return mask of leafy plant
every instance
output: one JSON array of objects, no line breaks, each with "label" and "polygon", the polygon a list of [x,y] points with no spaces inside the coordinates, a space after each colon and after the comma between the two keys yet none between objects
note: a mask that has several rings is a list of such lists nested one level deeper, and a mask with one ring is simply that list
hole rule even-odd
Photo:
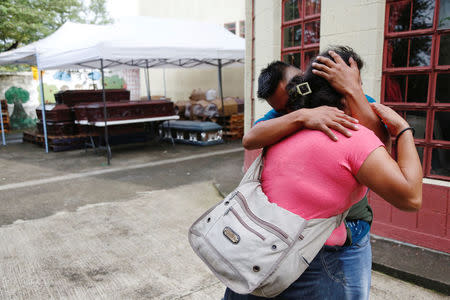
[{"label": "leafy plant", "polygon": [[72,0],[0,0],[0,52],[14,49],[20,46],[25,45],[43,38],[52,33],[67,21],[71,21],[80,23],[103,24],[111,22],[105,8],[106,0],[90,0],[86,1]]}]

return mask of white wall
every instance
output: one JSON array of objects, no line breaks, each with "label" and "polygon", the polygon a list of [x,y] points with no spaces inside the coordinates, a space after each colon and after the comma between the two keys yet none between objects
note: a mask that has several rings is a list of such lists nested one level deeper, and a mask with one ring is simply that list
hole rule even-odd
[{"label": "white wall", "polygon": [[[281,54],[281,1],[277,0],[255,0],[254,15],[255,13],[255,31],[254,56],[255,60],[254,65],[254,88],[253,92],[254,104],[254,119],[256,120],[264,115],[264,114],[272,108],[264,101],[258,100],[256,95],[257,87],[257,79],[260,73],[261,69],[274,60],[280,60]],[[251,52],[251,40],[252,0],[246,0],[246,23],[248,23],[246,35],[247,39],[245,76],[246,80],[246,101],[245,130],[249,129],[251,125]]]},{"label": "white wall", "polygon": [[[31,72],[22,72],[12,73],[4,72],[0,74],[0,99],[6,99],[5,93],[9,88],[13,87],[17,87],[26,90],[30,93],[30,97],[29,101],[23,104],[24,111],[31,117],[35,119],[36,115],[35,109],[39,104],[37,88],[38,86],[38,81],[34,80]],[[14,104],[8,104],[8,112],[10,116],[13,112]]]},{"label": "white wall", "polygon": [[[144,16],[149,16],[167,18],[185,19],[209,22],[223,25],[225,23],[236,22],[236,32],[239,33],[239,21],[245,19],[245,2],[242,0],[188,0],[139,0],[138,5],[138,14]],[[218,74],[217,69],[189,69],[185,70],[175,69],[165,69],[166,87],[166,95],[174,100],[187,100],[192,90],[196,88],[201,88],[205,90],[212,88],[218,90]],[[223,92],[224,96],[235,96],[244,97],[244,65],[236,67],[224,67],[222,72],[223,80]],[[150,89],[152,95],[164,95],[163,69],[150,69]],[[146,96],[145,75],[143,69],[141,72],[141,96]]]},{"label": "white wall", "polygon": [[321,14],[320,45],[321,50],[325,49],[328,45],[347,45],[351,47],[362,57],[365,64],[361,74],[364,92],[373,97],[379,102],[381,89],[382,61],[385,12],[386,0],[346,0],[344,6],[341,1],[329,0],[322,0]]}]

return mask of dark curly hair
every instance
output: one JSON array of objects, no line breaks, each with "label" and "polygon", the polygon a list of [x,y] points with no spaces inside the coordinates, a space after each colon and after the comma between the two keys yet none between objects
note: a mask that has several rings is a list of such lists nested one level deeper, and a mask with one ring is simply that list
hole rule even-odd
[{"label": "dark curly hair", "polygon": [[267,67],[262,70],[258,78],[258,84],[257,97],[266,100],[273,95],[280,81],[283,80],[285,72],[289,65],[281,61],[275,61],[270,63]]},{"label": "dark curly hair", "polygon": [[[292,78],[286,87],[289,97],[286,107],[289,110],[295,110],[303,108],[313,108],[325,105],[336,107],[343,110],[341,100],[343,96],[332,87],[326,79],[312,73],[312,65],[310,64],[302,76],[296,76]],[[360,71],[363,66],[363,62],[360,56],[353,51],[353,49],[347,46],[332,46],[318,55],[329,58],[334,61],[332,57],[327,52],[331,50],[335,51],[349,66],[349,58],[352,57],[357,64]],[[297,90],[297,85],[306,82],[308,83],[312,93],[302,96]],[[317,62],[316,60],[311,62]]]}]

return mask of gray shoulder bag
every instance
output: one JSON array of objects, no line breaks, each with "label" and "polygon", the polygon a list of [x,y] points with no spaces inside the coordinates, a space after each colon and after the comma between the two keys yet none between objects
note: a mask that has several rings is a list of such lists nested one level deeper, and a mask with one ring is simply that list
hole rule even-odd
[{"label": "gray shoulder bag", "polygon": [[348,211],[336,216],[324,219],[314,219],[306,220],[299,216],[270,202],[262,190],[260,180],[262,169],[262,155],[260,155],[247,171],[238,187],[223,200],[203,214],[189,229],[189,241],[196,254],[200,257],[216,276],[220,280],[233,291],[240,294],[252,294],[264,297],[274,297],[290,286],[307,268],[331,234],[343,221]]}]

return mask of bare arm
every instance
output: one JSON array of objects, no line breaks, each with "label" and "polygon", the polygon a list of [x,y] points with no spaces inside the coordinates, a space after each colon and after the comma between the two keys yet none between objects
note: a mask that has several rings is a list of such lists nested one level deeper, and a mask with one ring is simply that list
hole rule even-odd
[{"label": "bare arm", "polygon": [[332,140],[337,141],[337,138],[331,129],[337,130],[349,138],[352,134],[347,128],[354,130],[358,129],[355,123],[359,123],[357,120],[347,115],[342,111],[333,107],[322,106],[314,109],[301,109],[271,120],[260,122],[248,131],[243,138],[243,145],[247,150],[251,150],[260,148],[274,144],[283,138],[292,134],[295,132],[304,128],[320,130],[329,136]]},{"label": "bare arm", "polygon": [[360,80],[360,74],[356,63],[351,57],[349,62],[351,66],[348,66],[340,56],[333,51],[328,52],[333,58],[335,62],[325,57],[317,57],[317,61],[321,63],[313,63],[313,73],[328,80],[333,87],[339,92],[344,95],[346,103],[350,110],[353,117],[357,118],[361,124],[370,129],[375,133],[390,151],[390,136],[383,123],[381,123],[379,118],[371,108],[363,92]]},{"label": "bare arm", "polygon": [[[379,148],[375,150],[370,154],[361,167],[356,177],[359,182],[367,186],[391,204],[400,209],[414,211],[420,209],[422,202],[422,170],[420,160],[415,147],[413,136],[411,131],[407,130],[399,137],[397,145],[397,161],[393,160],[384,148]],[[390,132],[393,136],[397,136],[402,129],[409,127],[407,122],[391,109],[380,104],[373,104],[374,111],[380,116],[388,127]]]}]

